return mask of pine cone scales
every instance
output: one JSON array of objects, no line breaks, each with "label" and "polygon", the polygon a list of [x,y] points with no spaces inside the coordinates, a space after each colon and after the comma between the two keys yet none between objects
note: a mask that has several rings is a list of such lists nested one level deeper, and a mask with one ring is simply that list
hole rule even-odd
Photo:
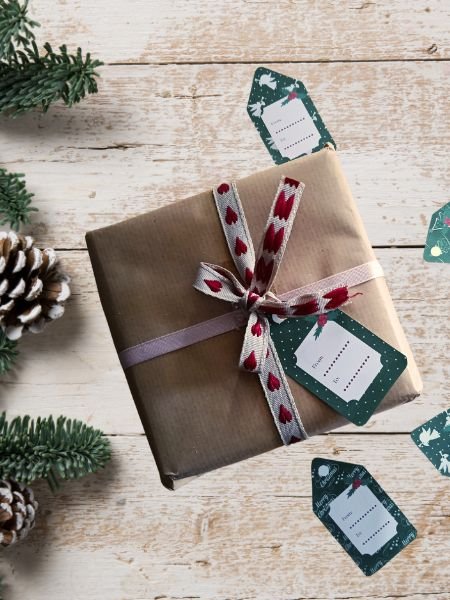
[{"label": "pine cone scales", "polygon": [[38,508],[38,504],[34,499],[33,491],[28,487],[22,485],[14,481],[10,481],[0,480],[0,545],[5,546],[9,546],[26,537],[29,532],[35,525],[35,516]]},{"label": "pine cone scales", "polygon": [[0,325],[9,339],[16,340],[21,337],[25,329],[34,333],[41,332],[47,322],[57,319],[64,314],[64,303],[70,295],[69,278],[58,269],[58,259],[55,251],[50,248],[41,250],[34,246],[33,237],[20,235],[12,232],[0,232]]}]

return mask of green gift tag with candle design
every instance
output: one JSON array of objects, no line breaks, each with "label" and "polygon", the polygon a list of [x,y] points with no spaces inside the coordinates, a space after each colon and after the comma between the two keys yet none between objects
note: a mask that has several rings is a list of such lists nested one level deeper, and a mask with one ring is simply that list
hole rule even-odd
[{"label": "green gift tag with candle design", "polygon": [[367,576],[374,574],[417,537],[417,531],[393,501],[365,468],[361,465],[317,458],[312,461],[312,493],[313,511],[316,515],[363,572]]},{"label": "green gift tag with candle design", "polygon": [[412,439],[419,448],[432,463],[441,475],[450,477],[450,408],[431,419],[424,424],[414,430],[411,434]]},{"label": "green gift tag with candle design", "polygon": [[286,374],[291,377],[356,425],[364,425],[368,420],[389,390],[407,366],[407,357],[340,310],[335,310],[319,317],[308,317],[284,319],[274,317],[271,324],[271,335]]},{"label": "green gift tag with candle design", "polygon": [[259,67],[255,72],[247,108],[248,114],[255,125],[263,141],[276,164],[280,164],[304,155],[318,151],[328,143],[335,145],[303,83],[298,80],[286,76],[267,68]]},{"label": "green gift tag with candle design", "polygon": [[433,214],[431,219],[425,246],[424,251],[424,259],[429,262],[433,262],[450,263],[450,202]]}]

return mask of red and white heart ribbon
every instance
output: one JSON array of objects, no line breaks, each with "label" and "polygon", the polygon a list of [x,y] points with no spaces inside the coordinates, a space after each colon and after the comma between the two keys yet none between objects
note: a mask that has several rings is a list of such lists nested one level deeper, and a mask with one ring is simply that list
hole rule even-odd
[{"label": "red and white heart ribbon", "polygon": [[223,183],[213,190],[217,210],[229,250],[241,279],[223,267],[202,262],[193,286],[199,291],[225,301],[232,303],[247,315],[247,322],[239,364],[240,368],[258,375],[280,436],[284,444],[289,444],[308,437],[295,404],[275,347],[270,337],[269,314],[285,318],[299,317],[322,314],[341,306],[349,300],[348,287],[342,286],[322,294],[312,293],[280,301],[270,290],[282,260],[304,189],[304,184],[284,176],[280,182],[256,256],[235,183]]}]

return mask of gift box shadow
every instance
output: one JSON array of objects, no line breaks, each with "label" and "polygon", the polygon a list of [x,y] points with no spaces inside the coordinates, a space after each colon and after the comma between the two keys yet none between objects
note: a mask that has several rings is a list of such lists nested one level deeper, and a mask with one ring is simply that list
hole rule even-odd
[{"label": "gift box shadow", "polygon": [[28,143],[39,141],[43,139],[47,140],[61,138],[62,145],[67,144],[67,136],[76,132],[85,133],[83,138],[86,142],[86,132],[92,131],[91,135],[95,135],[96,141],[103,132],[109,131],[113,128],[114,120],[109,113],[105,113],[104,106],[95,102],[95,98],[88,98],[84,102],[69,109],[65,106],[59,103],[50,107],[46,114],[37,109],[19,116],[2,119],[0,123],[0,132],[17,140],[22,139]]}]

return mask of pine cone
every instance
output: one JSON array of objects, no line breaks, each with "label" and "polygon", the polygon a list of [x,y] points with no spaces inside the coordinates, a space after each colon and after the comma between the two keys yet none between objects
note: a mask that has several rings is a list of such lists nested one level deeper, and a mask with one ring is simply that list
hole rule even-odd
[{"label": "pine cone", "polygon": [[0,545],[5,546],[9,546],[26,537],[29,532],[35,525],[35,515],[38,508],[38,504],[34,499],[33,491],[29,488],[11,480],[0,480]]},{"label": "pine cone", "polygon": [[0,325],[9,339],[16,340],[21,337],[25,329],[34,333],[42,331],[46,323],[62,316],[64,312],[64,303],[70,295],[69,278],[58,269],[56,252],[50,248],[41,251],[35,247],[33,237],[19,235],[12,231],[8,233],[0,231]]}]

